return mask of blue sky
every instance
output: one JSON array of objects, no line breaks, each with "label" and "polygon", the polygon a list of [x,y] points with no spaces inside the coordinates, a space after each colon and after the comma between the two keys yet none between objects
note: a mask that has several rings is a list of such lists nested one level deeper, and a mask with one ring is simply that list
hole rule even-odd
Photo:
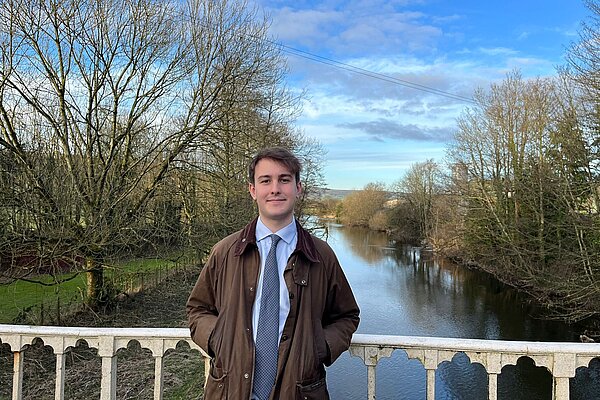
[{"label": "blue sky", "polygon": [[327,153],[324,171],[328,187],[334,189],[359,189],[370,182],[392,183],[400,179],[412,164],[430,159],[443,163],[446,148],[453,136],[457,118],[469,103],[353,72],[308,59],[314,55],[329,63],[334,62],[432,88],[470,99],[475,88],[488,88],[490,83],[502,80],[508,72],[518,68],[525,77],[554,75],[556,66],[563,65],[566,48],[577,39],[581,22],[590,14],[581,0],[531,0],[511,1],[431,0],[302,1],[254,0],[272,19],[270,32],[274,40],[283,45],[289,68],[288,84],[292,90],[306,90],[303,112],[297,122],[298,129],[320,141]]}]

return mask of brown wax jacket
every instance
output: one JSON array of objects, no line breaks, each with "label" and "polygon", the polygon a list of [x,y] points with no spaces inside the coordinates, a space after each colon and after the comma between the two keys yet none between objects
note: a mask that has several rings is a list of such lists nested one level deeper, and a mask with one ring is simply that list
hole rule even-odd
[{"label": "brown wax jacket", "polygon": [[[275,388],[270,400],[328,399],[324,366],[330,365],[349,347],[352,336],[359,324],[359,309],[350,287],[334,253],[327,243],[311,235],[297,223],[298,239],[296,248],[290,256],[284,272],[284,279],[289,290],[290,310],[284,326],[279,348],[278,369]],[[254,360],[254,343],[252,329],[252,311],[259,274],[260,258],[255,237],[256,219],[242,230],[227,237],[215,245],[187,302],[188,321],[192,339],[213,358],[205,389],[205,399],[250,400],[252,391]]]}]

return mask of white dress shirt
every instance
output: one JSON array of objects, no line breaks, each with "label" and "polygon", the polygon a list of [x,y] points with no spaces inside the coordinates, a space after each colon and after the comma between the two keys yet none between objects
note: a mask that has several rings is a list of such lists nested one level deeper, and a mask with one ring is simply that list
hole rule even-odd
[{"label": "white dress shirt", "polygon": [[297,231],[295,219],[293,217],[290,224],[276,232],[272,232],[264,225],[259,216],[256,228],[256,237],[258,248],[260,255],[260,263],[259,279],[256,291],[256,296],[252,311],[253,333],[254,342],[256,339],[262,293],[263,280],[266,257],[270,249],[272,241],[270,235],[274,233],[278,235],[281,239],[277,245],[276,251],[280,286],[279,334],[279,340],[281,339],[282,331],[290,309],[290,302],[288,289],[283,278],[283,273],[286,267],[289,257],[296,247],[297,241]]}]

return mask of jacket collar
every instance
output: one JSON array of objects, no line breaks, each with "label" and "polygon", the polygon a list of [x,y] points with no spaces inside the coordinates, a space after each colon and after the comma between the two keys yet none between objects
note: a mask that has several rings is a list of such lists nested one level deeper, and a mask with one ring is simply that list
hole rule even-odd
[{"label": "jacket collar", "polygon": [[[296,223],[298,238],[296,248],[294,251],[303,254],[305,258],[312,262],[318,262],[318,258],[314,240],[308,231],[305,230],[296,219]],[[249,246],[256,247],[256,226],[258,219],[258,217],[243,228],[239,235],[235,249],[234,256],[241,256],[246,251]]]}]

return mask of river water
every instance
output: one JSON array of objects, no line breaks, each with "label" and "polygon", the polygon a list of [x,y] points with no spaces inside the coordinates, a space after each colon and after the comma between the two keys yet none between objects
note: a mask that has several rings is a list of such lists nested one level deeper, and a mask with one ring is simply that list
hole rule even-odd
[{"label": "river water", "polygon": [[[395,244],[386,234],[365,229],[346,227],[328,222],[328,242],[336,253],[351,285],[361,310],[361,323],[356,333],[489,339],[544,341],[575,341],[577,336],[570,326],[554,321],[544,321],[533,317],[535,310],[515,291],[499,283],[485,274],[469,270],[443,259],[437,259],[410,246]],[[425,370],[418,360],[408,360],[405,352],[397,350],[391,356],[380,361],[377,370],[377,399],[399,399],[414,400],[426,398]],[[471,364],[467,356],[460,353],[449,363],[444,363],[436,372],[436,399],[461,399],[468,400],[487,399],[487,374],[480,364]],[[535,367],[531,359],[522,358],[516,366],[505,367],[498,380],[499,399],[508,400],[550,400],[552,396],[552,377],[545,369]],[[328,386],[333,400],[358,400],[367,398],[367,384],[366,369],[361,359],[351,356],[346,351],[328,371]],[[600,399],[600,360],[594,360],[591,368],[580,370],[571,383],[571,400]]]}]

